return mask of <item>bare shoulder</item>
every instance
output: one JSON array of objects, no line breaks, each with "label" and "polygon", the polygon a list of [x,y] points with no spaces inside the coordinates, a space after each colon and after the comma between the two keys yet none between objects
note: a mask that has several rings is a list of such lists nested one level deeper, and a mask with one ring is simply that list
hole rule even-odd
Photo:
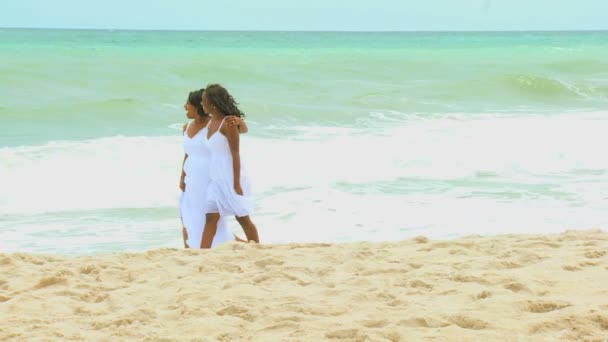
[{"label": "bare shoulder", "polygon": [[188,123],[185,123],[183,126],[182,134],[183,133],[185,133],[188,126]]}]

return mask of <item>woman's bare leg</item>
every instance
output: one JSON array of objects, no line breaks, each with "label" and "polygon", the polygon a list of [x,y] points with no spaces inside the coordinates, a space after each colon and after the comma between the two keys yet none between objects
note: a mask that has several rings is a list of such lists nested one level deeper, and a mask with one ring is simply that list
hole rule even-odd
[{"label": "woman's bare leg", "polygon": [[244,231],[249,242],[250,241],[255,241],[256,243],[260,243],[257,229],[253,222],[251,221],[250,216],[244,216],[242,217],[236,217],[236,219],[239,223]]},{"label": "woman's bare leg", "polygon": [[202,236],[201,244],[200,248],[211,248],[212,243],[214,238],[217,231],[217,226],[220,219],[220,213],[206,213],[206,221],[204,229]]},{"label": "woman's bare leg", "polygon": [[183,225],[182,227],[183,238],[184,244],[184,248],[189,248],[188,243],[187,245],[188,234],[186,229]]}]

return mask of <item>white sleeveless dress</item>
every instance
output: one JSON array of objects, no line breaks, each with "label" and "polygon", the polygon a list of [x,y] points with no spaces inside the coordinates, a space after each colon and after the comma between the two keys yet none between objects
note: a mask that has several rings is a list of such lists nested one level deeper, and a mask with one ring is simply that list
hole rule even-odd
[{"label": "white sleeveless dress", "polygon": [[[185,179],[186,188],[182,195],[180,202],[180,212],[182,217],[182,221],[187,231],[188,235],[187,243],[190,248],[199,249],[201,243],[203,231],[206,219],[206,208],[208,189],[210,182],[210,160],[211,154],[207,145],[206,140],[208,128],[206,127],[201,130],[194,136],[190,138],[187,133],[189,124],[184,132],[184,140],[183,144],[185,153],[188,155],[184,165]],[[229,230],[226,218],[222,218],[218,224],[217,232],[213,240],[212,248],[228,241],[234,241],[234,236]]]},{"label": "white sleeveless dress", "polygon": [[225,119],[224,117],[218,129],[207,141],[208,149],[211,151],[210,174],[211,181],[207,191],[207,199],[206,212],[213,213],[219,213],[222,218],[229,216],[233,216],[242,217],[251,215],[253,211],[253,204],[251,198],[251,185],[242,155],[241,157],[240,181],[243,192],[243,196],[237,194],[234,189],[233,166],[232,156],[227,138],[220,131]]}]

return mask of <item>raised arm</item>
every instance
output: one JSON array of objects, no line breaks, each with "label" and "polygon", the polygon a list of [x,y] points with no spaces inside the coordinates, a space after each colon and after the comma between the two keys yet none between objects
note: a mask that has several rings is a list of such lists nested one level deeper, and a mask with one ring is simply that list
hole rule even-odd
[{"label": "raised arm", "polygon": [[242,118],[237,118],[238,122],[239,133],[243,134],[248,132],[248,127],[244,119]]}]

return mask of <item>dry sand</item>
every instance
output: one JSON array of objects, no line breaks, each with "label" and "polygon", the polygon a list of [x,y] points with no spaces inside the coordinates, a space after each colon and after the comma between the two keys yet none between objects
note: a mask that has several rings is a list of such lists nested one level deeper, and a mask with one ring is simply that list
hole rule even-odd
[{"label": "dry sand", "polygon": [[73,257],[20,254],[0,254],[0,340],[33,341],[56,340],[137,341],[320,341],[407,341],[430,340],[471,341],[509,341],[606,340],[608,336],[608,234],[597,230],[553,235],[470,237],[448,241],[429,241],[424,237],[395,243],[255,245],[230,244],[213,251],[155,250],[150,252]]}]

